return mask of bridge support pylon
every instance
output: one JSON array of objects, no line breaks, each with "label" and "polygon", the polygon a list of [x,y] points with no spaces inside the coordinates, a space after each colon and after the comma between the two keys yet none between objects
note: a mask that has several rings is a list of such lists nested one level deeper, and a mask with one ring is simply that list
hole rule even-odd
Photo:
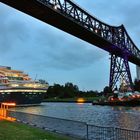
[{"label": "bridge support pylon", "polygon": [[118,84],[120,80],[121,82],[119,86],[119,88],[122,84],[122,86],[126,86],[124,87],[128,89],[124,89],[127,90],[129,89],[127,88],[129,88],[133,89],[133,85],[131,75],[128,61],[127,57],[122,58],[117,56],[113,54],[111,54],[110,72],[110,80],[109,85],[113,91],[117,86],[118,88]]}]

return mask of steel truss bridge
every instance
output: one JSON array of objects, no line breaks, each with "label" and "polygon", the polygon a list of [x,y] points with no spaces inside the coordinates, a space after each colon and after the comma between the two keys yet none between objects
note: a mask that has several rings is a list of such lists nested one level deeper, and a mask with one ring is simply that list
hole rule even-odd
[{"label": "steel truss bridge", "polygon": [[122,25],[117,27],[113,26],[111,26],[99,20],[86,11],[76,4],[71,0],[0,0],[3,3],[32,16],[36,18],[53,26],[73,35],[79,38],[100,48],[110,53],[111,55],[110,73],[110,77],[109,86],[113,89],[114,89],[116,85],[120,78],[121,78],[126,81],[129,86],[133,87],[131,75],[129,66],[129,62],[131,62],[136,65],[140,66],[140,51],[136,46],[128,34],[124,26]]}]

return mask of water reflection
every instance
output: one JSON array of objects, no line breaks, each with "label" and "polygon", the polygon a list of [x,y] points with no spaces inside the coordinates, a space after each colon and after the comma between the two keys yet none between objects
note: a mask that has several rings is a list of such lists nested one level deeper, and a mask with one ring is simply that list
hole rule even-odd
[{"label": "water reflection", "polygon": [[19,107],[15,108],[15,110],[29,113],[42,115],[60,118],[68,119],[72,120],[76,120],[86,122],[90,124],[105,126],[120,127],[132,129],[139,129],[140,123],[140,107],[122,107],[100,106],[93,105],[89,103],[79,104],[81,105],[74,103],[44,103],[40,106],[28,107]]},{"label": "water reflection", "polygon": [[112,106],[112,108],[111,106],[112,110],[117,111],[126,111],[126,110],[130,111],[134,110],[132,111],[140,111],[140,107],[130,107],[116,106]]},{"label": "water reflection", "polygon": [[80,104],[78,105],[83,104],[84,104],[85,100],[84,98],[78,98],[77,100],[77,104]]}]

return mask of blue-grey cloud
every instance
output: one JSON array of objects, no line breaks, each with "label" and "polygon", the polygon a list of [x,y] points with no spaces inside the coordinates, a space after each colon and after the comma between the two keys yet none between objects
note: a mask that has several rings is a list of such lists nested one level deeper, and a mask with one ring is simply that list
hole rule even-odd
[{"label": "blue-grey cloud", "polygon": [[[65,33],[48,25],[46,25],[42,23],[40,23],[41,26],[32,26],[32,24],[33,20],[36,24],[40,24],[38,22],[38,21],[32,19],[32,22],[25,22],[27,21],[21,16],[24,15],[17,12],[17,14],[14,9],[9,9],[9,12],[8,10],[4,12],[0,15],[1,24],[3,28],[1,30],[3,34],[0,35],[0,45],[3,53],[7,52],[11,53],[13,49],[14,50],[19,50],[18,55],[17,53],[13,54],[13,59],[16,61],[20,62],[25,61],[31,66],[37,68],[41,68],[45,67],[50,68],[55,68],[69,70],[75,69],[83,67],[86,67],[92,64],[99,59],[104,57],[103,52],[91,45],[83,41]],[[12,10],[13,11],[15,12],[11,15]],[[7,8],[6,6],[3,7]],[[6,19],[3,18],[6,17]]]}]

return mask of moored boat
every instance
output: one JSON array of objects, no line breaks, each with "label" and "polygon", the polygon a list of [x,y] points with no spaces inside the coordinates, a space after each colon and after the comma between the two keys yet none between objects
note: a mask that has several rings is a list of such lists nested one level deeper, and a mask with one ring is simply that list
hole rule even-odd
[{"label": "moored boat", "polygon": [[117,106],[140,106],[140,93],[136,92],[132,93],[128,92],[124,93],[116,93],[112,96],[111,96],[106,100],[100,100],[92,102],[93,105],[102,105]]},{"label": "moored boat", "polygon": [[48,83],[40,81],[33,81],[29,76],[29,75],[24,73],[24,72],[16,70],[12,70],[11,67],[1,66],[0,67],[0,103],[7,102],[13,102],[17,104],[15,105],[31,105],[40,104],[44,98],[46,94],[48,87]]}]

